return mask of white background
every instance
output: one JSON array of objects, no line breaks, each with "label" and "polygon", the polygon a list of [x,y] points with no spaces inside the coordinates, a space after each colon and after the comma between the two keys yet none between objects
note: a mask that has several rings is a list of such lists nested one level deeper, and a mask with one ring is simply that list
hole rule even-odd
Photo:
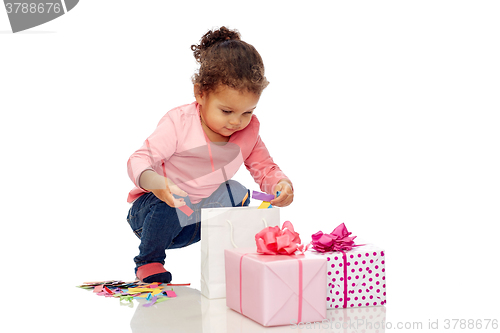
[{"label": "white background", "polygon": [[[240,30],[243,39],[256,47],[264,60],[269,86],[264,92],[255,113],[260,119],[262,136],[275,161],[293,181],[296,193],[293,204],[281,210],[282,220],[291,220],[306,243],[317,230],[329,232],[343,221],[351,232],[386,249],[387,258],[387,322],[422,321],[425,329],[429,320],[498,318],[499,306],[497,233],[499,221],[500,149],[500,4],[496,1],[310,1],[301,3],[290,1],[189,1],[185,2],[111,0],[103,1],[81,1],[71,12],[53,21],[21,33],[12,34],[6,12],[0,9],[0,106],[2,261],[3,315],[17,323],[19,331],[52,326],[54,331],[78,330],[103,329],[113,317],[114,331],[129,331],[130,310],[117,305],[90,319],[83,311],[110,302],[73,287],[85,281],[112,279],[133,280],[134,257],[139,243],[126,222],[128,192],[133,186],[126,173],[127,158],[138,149],[166,111],[194,100],[190,78],[197,67],[190,48],[209,29],[223,25]],[[199,289],[199,244],[168,253],[167,266],[177,283],[189,282]],[[259,190],[244,167],[235,177],[253,190]]]}]

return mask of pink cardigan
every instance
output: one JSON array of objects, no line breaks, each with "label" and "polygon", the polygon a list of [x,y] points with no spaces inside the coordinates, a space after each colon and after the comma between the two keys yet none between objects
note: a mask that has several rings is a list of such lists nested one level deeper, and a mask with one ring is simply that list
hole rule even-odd
[{"label": "pink cardigan", "polygon": [[143,194],[149,192],[140,187],[139,180],[142,172],[149,169],[167,177],[188,194],[192,203],[196,203],[209,196],[225,181],[231,179],[236,173],[240,167],[244,163],[261,190],[271,194],[275,185],[282,179],[288,179],[274,162],[259,135],[259,128],[260,124],[255,114],[246,128],[231,135],[229,142],[225,144],[211,142],[207,145],[207,139],[200,122],[199,107],[197,102],[172,109],[163,116],[154,132],[150,135],[141,148],[132,154],[127,163],[128,174],[135,186],[129,193],[127,201],[132,202]]}]

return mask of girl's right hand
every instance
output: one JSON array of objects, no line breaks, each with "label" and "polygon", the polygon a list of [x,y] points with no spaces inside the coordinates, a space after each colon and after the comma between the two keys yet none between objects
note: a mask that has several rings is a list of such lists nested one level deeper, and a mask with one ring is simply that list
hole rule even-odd
[{"label": "girl's right hand", "polygon": [[187,196],[186,192],[182,190],[169,179],[164,176],[165,188],[153,189],[151,191],[156,197],[164,202],[171,207],[180,207],[186,205],[186,204],[183,198],[176,199],[173,194],[183,197]]},{"label": "girl's right hand", "polygon": [[143,189],[150,191],[159,199],[163,201],[171,207],[180,207],[185,205],[184,199],[180,198],[178,199],[173,196],[173,194],[183,197],[187,196],[188,194],[177,186],[169,179],[158,174],[152,170],[145,170],[141,175],[140,180],[140,184]]}]

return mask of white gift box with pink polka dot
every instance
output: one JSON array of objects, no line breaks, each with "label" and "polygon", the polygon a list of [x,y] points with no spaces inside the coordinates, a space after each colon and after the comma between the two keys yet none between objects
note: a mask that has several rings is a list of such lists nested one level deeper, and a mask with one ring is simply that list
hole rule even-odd
[{"label": "white gift box with pink polka dot", "polygon": [[321,253],[314,250],[307,251],[308,254],[325,257],[327,261],[327,286],[326,305],[327,309],[375,306],[385,305],[386,301],[385,255],[384,250],[372,244],[367,244],[355,247],[351,250],[343,253],[338,251]]}]

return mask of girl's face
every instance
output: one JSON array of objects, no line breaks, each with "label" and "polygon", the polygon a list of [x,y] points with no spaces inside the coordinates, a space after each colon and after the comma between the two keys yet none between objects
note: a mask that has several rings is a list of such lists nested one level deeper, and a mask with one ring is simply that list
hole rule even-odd
[{"label": "girl's face", "polygon": [[250,122],[254,110],[257,106],[260,96],[254,93],[245,91],[243,92],[227,87],[221,87],[214,92],[208,93],[199,92],[195,85],[195,92],[196,100],[199,105],[202,126],[210,141],[228,141],[230,136],[237,131],[243,130]]}]

